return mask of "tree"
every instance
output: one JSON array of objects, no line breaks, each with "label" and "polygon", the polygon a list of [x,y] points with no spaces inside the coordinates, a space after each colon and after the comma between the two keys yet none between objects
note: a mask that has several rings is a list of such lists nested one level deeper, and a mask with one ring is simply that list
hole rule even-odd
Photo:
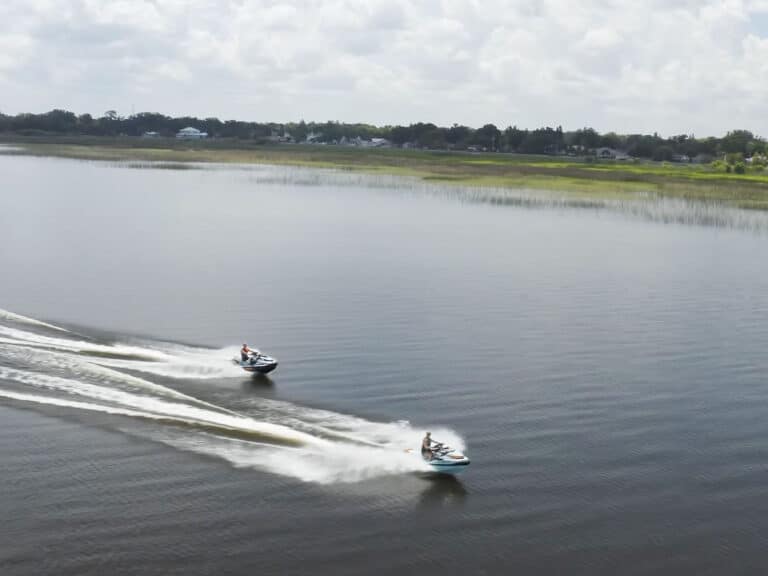
[{"label": "tree", "polygon": [[610,132],[599,137],[599,142],[601,147],[605,147],[615,149],[622,148],[622,140],[620,136],[613,132]]},{"label": "tree", "polygon": [[80,132],[84,133],[88,133],[93,130],[94,124],[93,118],[90,114],[86,113],[77,117],[77,125]]},{"label": "tree", "polygon": [[722,139],[721,144],[722,151],[726,153],[734,153],[738,152],[742,153],[746,153],[748,144],[755,139],[753,134],[747,130],[735,130],[727,133]]},{"label": "tree", "polygon": [[298,123],[289,125],[289,130],[291,134],[297,142],[301,142],[305,141],[310,131],[305,121],[303,119]]},{"label": "tree", "polygon": [[115,110],[107,110],[102,117],[95,119],[89,114],[76,115],[66,110],[56,109],[40,114],[23,113],[13,116],[0,114],[0,132],[13,132],[23,134],[53,134],[124,135],[139,136],[150,130],[169,136],[188,126],[193,126],[220,137],[266,141],[270,136],[288,133],[301,142],[311,132],[322,134],[320,141],[331,143],[357,139],[386,138],[396,145],[410,144],[431,149],[464,149],[471,144],[487,149],[540,154],[556,154],[566,150],[582,154],[601,146],[625,149],[634,157],[670,161],[675,155],[708,156],[736,155],[731,162],[722,164],[732,168],[745,157],[756,157],[766,153],[766,141],[747,130],[733,130],[721,138],[697,138],[691,134],[679,134],[665,139],[655,133],[622,135],[611,132],[602,135],[589,126],[565,134],[561,126],[539,128],[532,130],[509,126],[502,132],[492,123],[477,129],[457,124],[447,127],[421,122],[404,126],[390,126],[380,127],[368,124],[338,122],[258,123],[233,120],[222,121],[213,117],[202,119],[190,116],[172,117],[146,111],[122,119]]},{"label": "tree", "polygon": [[664,141],[657,135],[646,135],[634,134],[626,137],[626,144],[628,153],[632,156],[640,158],[653,158],[656,150],[660,146],[664,145]]},{"label": "tree", "polygon": [[575,132],[572,141],[574,146],[590,150],[596,148],[600,145],[600,136],[593,128],[585,127],[587,128],[580,129]]},{"label": "tree", "polygon": [[658,161],[671,161],[674,156],[674,151],[672,147],[668,145],[663,145],[656,148],[653,152],[653,160]]},{"label": "tree", "polygon": [[498,150],[501,143],[501,133],[495,125],[491,124],[487,124],[475,131],[472,142],[480,146],[484,149],[494,151]]},{"label": "tree", "polygon": [[502,135],[502,149],[509,151],[518,151],[527,137],[529,131],[517,129],[516,125],[505,129]]},{"label": "tree", "polygon": [[534,130],[528,133],[520,148],[521,152],[533,154],[556,154],[561,150],[564,140],[561,128],[553,129],[550,126],[545,128]]},{"label": "tree", "polygon": [[395,144],[399,146],[409,143],[413,142],[413,132],[411,127],[396,126],[391,129],[390,134],[390,140]]},{"label": "tree", "polygon": [[454,123],[452,127],[447,130],[446,137],[446,141],[454,148],[462,149],[466,147],[472,135],[472,131],[469,127],[460,125]]}]

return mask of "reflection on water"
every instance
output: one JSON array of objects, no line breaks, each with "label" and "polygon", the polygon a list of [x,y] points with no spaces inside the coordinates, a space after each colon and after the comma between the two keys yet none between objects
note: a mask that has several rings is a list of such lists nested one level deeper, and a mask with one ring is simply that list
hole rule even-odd
[{"label": "reflection on water", "polygon": [[273,387],[275,383],[269,375],[261,374],[254,374],[242,380],[241,387],[242,390],[247,392],[249,391],[269,389]]},{"label": "reflection on water", "polygon": [[564,191],[524,188],[501,188],[482,186],[467,186],[459,184],[432,183],[419,178],[381,174],[370,174],[330,169],[319,169],[285,166],[241,166],[242,170],[248,170],[250,181],[261,184],[277,184],[287,186],[346,187],[382,190],[391,193],[423,194],[465,202],[534,209],[560,209],[565,208],[612,212],[652,221],[673,224],[698,225],[748,230],[756,232],[768,232],[768,211],[747,210],[727,206],[721,203],[675,198],[658,197],[652,192],[635,192],[625,198],[602,198],[597,195],[593,198]]},{"label": "reflection on water", "polygon": [[430,507],[443,507],[454,506],[463,504],[466,498],[469,493],[461,481],[457,477],[443,474],[427,473],[421,475],[427,485],[420,494],[419,502],[421,506]]},{"label": "reflection on water", "polygon": [[[660,197],[649,191],[632,193],[625,198],[589,197],[555,189],[503,188],[484,186],[467,186],[459,184],[434,183],[415,177],[384,174],[369,174],[333,169],[321,169],[289,166],[196,164],[194,168],[212,170],[240,170],[246,172],[249,181],[263,185],[364,188],[395,193],[424,194],[466,202],[522,208],[582,209],[613,212],[656,222],[741,229],[756,232],[768,232],[768,211],[739,209],[716,202],[664,197]],[[141,162],[140,168],[167,168],[164,163]],[[136,167],[134,163],[111,163],[115,167]],[[617,183],[617,193],[621,186]]]},{"label": "reflection on water", "polygon": [[[606,211],[656,222],[740,229],[763,233],[768,232],[768,211],[741,209],[718,202],[682,198],[660,197],[650,190],[635,190],[622,198],[609,196],[612,191],[608,188],[606,197],[593,196],[554,189],[515,188],[484,186],[469,186],[444,182],[436,183],[416,177],[387,174],[369,174],[341,169],[313,168],[285,165],[239,164],[155,161],[113,161],[69,160],[69,162],[107,167],[115,170],[128,169],[140,171],[200,171],[239,174],[250,184],[258,186],[284,186],[354,188],[383,191],[389,194],[416,194],[434,196],[464,202],[533,209],[578,209],[594,211]],[[4,153],[13,157],[24,150],[15,147],[0,145],[0,161]],[[621,183],[616,183],[616,192],[621,192]]]}]

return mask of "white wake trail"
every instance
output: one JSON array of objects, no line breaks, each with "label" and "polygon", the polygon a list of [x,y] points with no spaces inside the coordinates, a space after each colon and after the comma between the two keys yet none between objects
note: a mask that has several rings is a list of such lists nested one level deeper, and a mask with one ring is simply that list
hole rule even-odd
[{"label": "white wake trail", "polygon": [[18,347],[18,341],[2,347],[4,341],[0,338],[0,350],[4,357],[31,364],[38,368],[46,368],[51,371],[63,370],[77,377],[91,378],[104,383],[115,383],[139,390],[151,392],[200,405],[223,412],[234,414],[231,410],[204,401],[171,388],[106,367],[92,363],[80,358],[61,353]]},{"label": "white wake trail", "polygon": [[205,438],[163,434],[153,438],[178,449],[223,459],[236,468],[254,468],[312,483],[322,484],[353,483],[380,477],[416,472],[428,473],[432,470],[418,452],[410,454],[398,449],[375,448],[335,443],[323,448],[298,447],[292,448],[260,445],[256,450],[249,442],[222,438]]},{"label": "white wake trail", "polygon": [[407,421],[385,422],[378,422],[351,415],[315,408],[306,407],[278,400],[260,399],[259,404],[278,416],[282,422],[289,423],[294,428],[358,444],[363,444],[374,447],[389,447],[399,449],[419,447],[419,443],[425,432],[430,430],[434,438],[459,450],[465,450],[465,440],[453,430],[440,426],[435,426],[430,428],[416,429]]},{"label": "white wake trail", "polygon": [[2,309],[0,309],[0,320],[7,320],[19,324],[25,324],[38,326],[69,333],[67,329],[47,323],[37,320]]},{"label": "white wake trail", "polygon": [[242,371],[228,360],[233,350],[215,350],[167,345],[163,350],[159,344],[152,347],[122,344],[107,345],[67,338],[57,338],[0,325],[0,343],[24,345],[33,348],[79,354],[87,357],[90,363],[108,367],[125,369],[172,378],[199,379],[220,378],[242,376]]},{"label": "white wake trail", "polygon": [[[220,350],[133,338],[127,343],[100,343],[72,333],[54,334],[41,328],[68,332],[58,327],[0,309],[0,399],[122,416],[154,422],[153,426],[130,427],[126,432],[150,438],[181,449],[221,458],[236,467],[255,468],[315,483],[352,482],[388,475],[430,470],[417,449],[424,430],[417,430],[407,422],[377,422],[326,410],[303,407],[284,401],[255,397],[236,398],[237,411],[202,400],[153,381],[152,375],[165,378],[192,379],[242,377],[240,369],[228,360],[236,350]],[[433,435],[459,449],[464,449],[463,439],[451,430],[432,427]],[[41,327],[38,331],[23,325]],[[116,420],[118,430],[124,427]]]},{"label": "white wake trail", "polygon": [[[90,411],[108,407],[111,414],[116,410],[130,413],[128,415],[168,419],[172,419],[185,424],[204,424],[221,427],[230,430],[263,435],[300,443],[324,446],[328,443],[323,440],[278,424],[259,422],[246,416],[224,414],[183,404],[176,403],[59,377],[0,367],[0,378],[16,382],[33,387],[87,398],[89,402],[75,401],[74,408],[86,403]],[[69,401],[48,397],[33,396],[39,402],[46,402],[54,400],[63,406]],[[0,391],[3,394],[15,394],[8,391]],[[99,404],[91,403],[95,399]]]}]

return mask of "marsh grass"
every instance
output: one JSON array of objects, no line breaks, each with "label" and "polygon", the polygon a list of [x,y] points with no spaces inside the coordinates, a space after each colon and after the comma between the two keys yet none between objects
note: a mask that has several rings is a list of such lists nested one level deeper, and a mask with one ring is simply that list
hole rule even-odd
[{"label": "marsh grass", "polygon": [[525,155],[459,153],[393,149],[366,149],[331,146],[308,146],[294,145],[268,146],[245,142],[215,140],[194,142],[165,139],[151,141],[134,138],[84,138],[32,139],[10,141],[14,148],[0,150],[0,154],[19,154],[117,162],[133,168],[190,169],[197,163],[286,165],[333,169],[343,171],[407,176],[438,184],[479,187],[540,190],[554,190],[581,198],[638,200],[644,197],[656,197],[717,202],[735,207],[768,210],[768,172],[753,172],[741,175],[718,172],[707,166],[685,164],[602,162],[588,163],[580,160]]}]

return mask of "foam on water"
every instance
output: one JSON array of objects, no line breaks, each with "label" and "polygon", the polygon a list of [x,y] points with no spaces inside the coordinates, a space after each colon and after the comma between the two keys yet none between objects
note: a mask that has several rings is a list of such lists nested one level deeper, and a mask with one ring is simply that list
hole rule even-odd
[{"label": "foam on water", "polygon": [[356,482],[386,475],[432,471],[417,451],[408,453],[404,450],[392,450],[335,443],[331,448],[319,450],[305,447],[285,448],[263,445],[255,449],[251,443],[238,440],[215,437],[173,435],[165,431],[154,435],[154,439],[179,449],[221,458],[238,468],[254,468],[319,484],[346,483]]},{"label": "foam on water", "polygon": [[[180,379],[243,377],[241,371],[228,360],[237,350],[218,350],[163,342],[139,341],[104,343],[69,333],[62,334],[63,329],[4,311],[0,316],[0,399],[27,404],[126,417],[147,423],[133,432],[182,450],[220,458],[237,467],[259,469],[316,483],[355,482],[383,475],[430,470],[418,455],[406,453],[405,448],[416,448],[423,431],[415,429],[407,422],[375,422],[356,417],[264,398],[252,398],[238,411],[203,400],[151,380],[152,375]],[[463,448],[461,437],[449,430],[436,428],[435,435],[457,448]],[[120,430],[124,420],[117,419],[114,426]],[[143,378],[122,371],[141,372]]]},{"label": "foam on water", "polygon": [[19,364],[34,366],[36,370],[44,369],[47,374],[63,373],[78,378],[114,385],[118,385],[129,390],[152,393],[165,397],[169,397],[183,400],[225,412],[232,412],[224,408],[216,406],[173,389],[150,381],[84,360],[80,357],[52,351],[20,346],[17,340],[9,342],[0,338],[0,356]]},{"label": "foam on water", "polygon": [[[260,402],[272,414],[278,415],[280,421],[289,423],[292,427],[325,437],[335,438],[362,445],[400,449],[404,447],[418,447],[420,439],[426,430],[416,430],[408,421],[388,422],[376,422],[353,416],[274,400],[264,399]],[[432,434],[446,444],[460,450],[465,450],[464,440],[451,429],[439,426],[431,429]]]},{"label": "foam on water", "polygon": [[110,367],[127,369],[172,378],[198,379],[240,376],[240,369],[227,360],[236,354],[236,349],[221,349],[217,350],[155,342],[147,343],[143,345],[118,343],[114,344],[103,344],[72,338],[53,337],[0,325],[0,343],[23,345],[27,347],[62,352],[73,352],[88,358],[91,363]]},{"label": "foam on water", "polygon": [[259,422],[247,417],[234,414],[227,414],[181,403],[169,401],[150,396],[139,395],[112,388],[90,384],[79,381],[26,371],[0,367],[0,379],[13,381],[33,387],[82,397],[91,400],[97,400],[101,406],[106,405],[115,406],[146,414],[175,418],[191,424],[200,423],[223,428],[229,430],[237,430],[248,433],[261,434],[292,442],[310,444],[323,444],[321,439],[293,430],[287,427],[269,423]]},{"label": "foam on water", "polygon": [[69,332],[66,329],[47,323],[1,309],[0,310],[0,321],[8,321],[20,324],[26,324],[38,326],[62,332]]}]

